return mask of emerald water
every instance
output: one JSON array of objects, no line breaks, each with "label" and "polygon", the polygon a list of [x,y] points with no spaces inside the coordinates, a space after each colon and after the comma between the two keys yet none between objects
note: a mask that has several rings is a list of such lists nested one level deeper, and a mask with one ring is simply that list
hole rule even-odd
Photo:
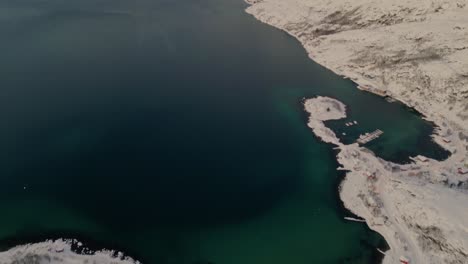
[{"label": "emerald water", "polygon": [[[5,249],[13,245],[60,237],[77,238],[92,246],[120,249],[145,263],[178,264],[195,263],[237,264],[374,263],[380,259],[374,248],[386,246],[382,238],[362,224],[342,220],[345,213],[337,194],[337,186],[342,176],[336,170],[337,164],[331,146],[318,141],[306,125],[307,117],[302,108],[301,98],[322,95],[334,97],[348,105],[350,119],[359,121],[360,125],[349,130],[349,141],[362,131],[381,128],[386,134],[368,147],[387,159],[406,161],[410,155],[420,154],[441,159],[445,154],[430,139],[431,125],[402,105],[388,103],[382,98],[358,91],[353,83],[338,76],[309,60],[301,45],[285,33],[261,23],[244,12],[245,5],[242,1],[224,0],[120,0],[44,1],[0,0],[0,96],[0,248]],[[337,131],[342,132],[345,120],[329,123]]]}]

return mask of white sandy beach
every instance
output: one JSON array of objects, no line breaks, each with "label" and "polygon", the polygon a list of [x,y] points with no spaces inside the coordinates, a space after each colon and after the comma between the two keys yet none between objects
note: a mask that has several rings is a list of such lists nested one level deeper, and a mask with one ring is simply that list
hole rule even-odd
[{"label": "white sandy beach", "polygon": [[406,165],[394,164],[378,158],[365,148],[357,144],[345,145],[340,142],[331,130],[325,127],[321,121],[345,115],[336,113],[345,109],[342,105],[328,117],[324,109],[339,105],[337,100],[321,97],[305,101],[305,108],[310,114],[309,127],[324,141],[337,145],[340,150],[338,160],[344,169],[349,171],[341,186],[340,195],[346,207],[366,220],[369,227],[383,235],[391,248],[387,253],[383,263],[400,263],[401,257],[407,257],[413,263],[468,263],[468,175],[459,173],[467,167],[468,158],[468,1],[428,0],[402,0],[388,1],[352,0],[320,1],[316,0],[264,0],[251,2],[247,11],[261,21],[286,31],[300,41],[312,59],[338,74],[351,79],[361,88],[380,95],[390,96],[414,108],[439,127],[433,139],[452,153],[450,158],[441,162],[429,159],[415,158],[414,163]]}]

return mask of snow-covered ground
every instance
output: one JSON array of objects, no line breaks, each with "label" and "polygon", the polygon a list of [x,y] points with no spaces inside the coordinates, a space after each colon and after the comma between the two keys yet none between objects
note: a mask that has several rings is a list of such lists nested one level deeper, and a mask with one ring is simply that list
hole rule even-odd
[{"label": "snow-covered ground", "polygon": [[346,117],[345,106],[334,98],[319,97],[305,100],[304,109],[310,114],[308,125],[319,138],[326,142],[336,145],[338,150],[338,161],[342,166],[338,169],[349,171],[340,187],[340,196],[347,208],[365,219],[370,228],[382,234],[391,248],[386,254],[383,263],[399,263],[401,256],[410,259],[412,263],[468,263],[468,212],[466,205],[468,201],[468,175],[461,176],[456,168],[461,167],[468,157],[467,151],[468,143],[455,134],[448,136],[445,131],[439,131],[451,143],[446,143],[446,147],[454,152],[446,161],[415,159],[413,163],[404,165],[392,163],[376,157],[372,152],[356,143],[347,145],[340,142],[335,133],[324,125],[323,121]]},{"label": "snow-covered ground", "polygon": [[468,0],[394,0],[390,1],[356,0],[260,0],[247,8],[247,12],[264,22],[284,30],[300,41],[312,59],[339,74],[350,78],[359,84],[361,88],[373,91],[381,94],[385,93],[417,109],[429,118],[436,120],[442,116],[444,120],[453,123],[467,131],[468,127]]},{"label": "snow-covered ground", "polygon": [[250,0],[246,11],[261,21],[286,31],[300,41],[312,59],[338,74],[351,79],[362,89],[381,95],[390,96],[414,108],[438,126],[434,140],[453,153],[448,160],[440,162],[428,159],[425,163],[417,160],[411,165],[398,165],[379,159],[372,153],[356,144],[344,145],[321,123],[322,117],[314,118],[315,109],[311,109],[309,105],[314,104],[331,106],[328,100],[314,98],[312,102],[307,100],[305,107],[311,114],[309,125],[322,140],[337,145],[341,150],[337,157],[344,169],[350,171],[341,185],[341,197],[346,207],[367,220],[369,226],[383,235],[391,248],[384,259],[384,263],[398,263],[401,256],[409,257],[412,263],[468,263],[468,175],[458,174],[458,168],[467,169],[468,162],[468,0],[398,0],[386,1],[364,0]]},{"label": "snow-covered ground", "polygon": [[[140,262],[132,259],[132,258],[124,256],[123,253],[109,250],[105,250],[84,254],[78,254],[72,251],[72,240],[58,240],[53,241],[51,240],[39,243],[21,245],[0,253],[0,264],[51,264],[83,264],[87,263],[106,264],[139,264]],[[79,244],[81,242],[75,242]]]}]

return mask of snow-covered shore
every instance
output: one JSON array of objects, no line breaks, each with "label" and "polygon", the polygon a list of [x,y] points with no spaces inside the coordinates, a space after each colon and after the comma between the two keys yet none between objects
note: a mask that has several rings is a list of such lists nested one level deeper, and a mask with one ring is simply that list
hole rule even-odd
[{"label": "snow-covered shore", "polygon": [[397,0],[393,1],[349,0],[321,1],[315,0],[249,0],[250,5],[246,11],[261,21],[286,31],[300,41],[312,59],[338,74],[351,79],[362,89],[384,96],[390,96],[414,108],[438,126],[434,140],[452,153],[449,159],[442,161],[414,159],[414,163],[406,165],[394,164],[378,158],[366,149],[355,144],[343,145],[330,130],[323,125],[324,118],[314,118],[318,111],[310,105],[329,105],[330,100],[316,99],[305,102],[305,108],[312,114],[308,124],[322,140],[337,145],[340,150],[338,161],[348,172],[341,186],[340,196],[348,209],[367,220],[369,226],[384,236],[391,248],[384,259],[384,263],[399,263],[401,255],[410,258],[412,263],[468,263],[468,212],[465,207],[468,200],[468,175],[458,171],[467,169],[468,159],[468,0]]},{"label": "snow-covered shore", "polygon": [[450,147],[456,148],[450,158],[444,161],[428,160],[423,162],[416,159],[414,163],[404,165],[392,163],[376,157],[372,152],[356,143],[347,145],[343,144],[330,129],[325,126],[323,121],[342,118],[346,117],[345,106],[340,102],[334,99],[325,97],[318,97],[306,100],[304,105],[305,109],[310,115],[308,125],[319,138],[326,142],[336,145],[339,152],[337,156],[342,170],[348,171],[345,179],[340,186],[340,196],[346,207],[356,214],[365,219],[369,227],[383,235],[391,249],[385,254],[384,263],[399,263],[402,257],[410,259],[412,263],[468,263],[468,212],[465,205],[468,200],[468,175],[463,177],[459,175],[456,169],[466,160],[468,143],[461,140],[455,135],[444,137],[451,140]]},{"label": "snow-covered shore", "polygon": [[128,257],[124,256],[123,253],[109,250],[105,250],[94,252],[86,252],[86,254],[79,254],[72,251],[72,243],[74,242],[80,245],[81,243],[76,241],[59,239],[54,241],[51,240],[38,243],[22,245],[12,248],[8,251],[0,252],[0,264],[26,263],[37,264],[57,264],[88,263],[111,264],[139,264],[140,262]]},{"label": "snow-covered shore", "polygon": [[348,0],[325,1],[311,0],[259,0],[245,10],[261,21],[286,31],[300,41],[312,59],[338,74],[349,78],[358,83],[360,88],[380,94],[385,94],[395,98],[416,109],[432,120],[437,122],[440,117],[468,131],[468,0],[398,0],[394,1]]}]

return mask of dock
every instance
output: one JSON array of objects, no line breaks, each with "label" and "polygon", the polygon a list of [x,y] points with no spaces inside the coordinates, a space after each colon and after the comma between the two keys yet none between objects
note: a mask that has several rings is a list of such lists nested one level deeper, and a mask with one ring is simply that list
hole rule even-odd
[{"label": "dock", "polygon": [[366,222],[366,220],[357,218],[349,217],[344,217],[345,220],[357,222]]},{"label": "dock", "polygon": [[360,144],[365,144],[373,140],[378,138],[379,136],[383,134],[383,131],[379,129],[378,129],[371,133],[367,133],[363,135],[361,135],[357,141]]},{"label": "dock", "polygon": [[386,255],[386,253],[380,249],[378,248],[376,248],[378,252],[379,252],[384,255]]}]

